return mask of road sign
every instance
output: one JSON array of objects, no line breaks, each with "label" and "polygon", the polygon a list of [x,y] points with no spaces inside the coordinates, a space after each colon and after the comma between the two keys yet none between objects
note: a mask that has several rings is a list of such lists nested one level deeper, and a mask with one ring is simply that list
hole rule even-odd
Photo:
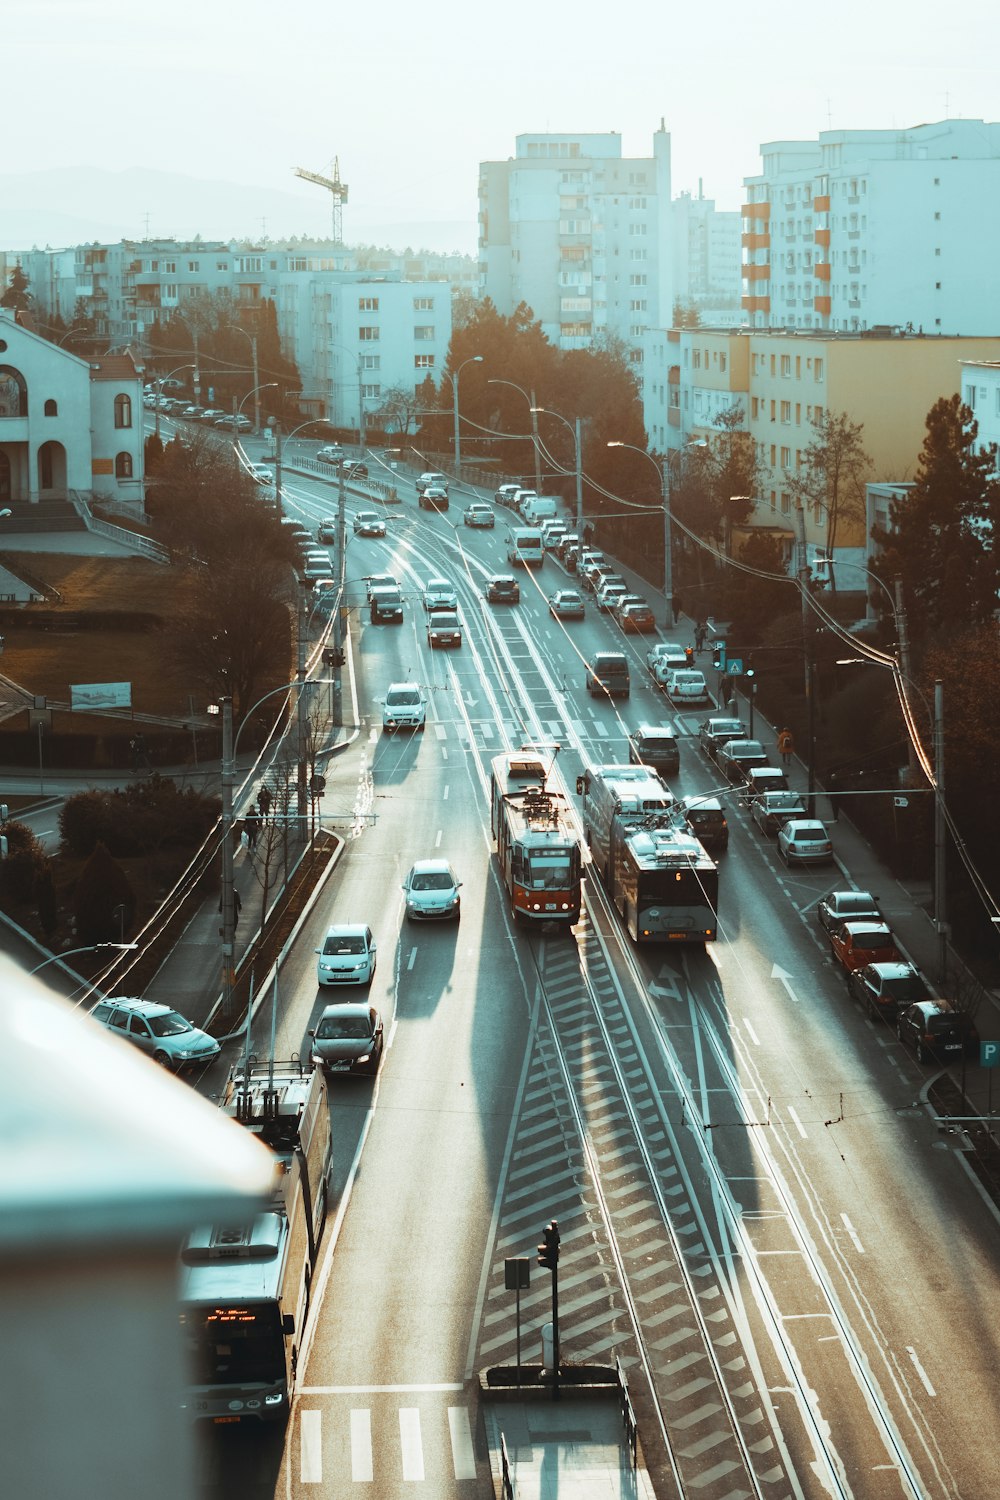
[{"label": "road sign", "polygon": [[895,808],[908,808],[908,798],[905,796],[896,795],[893,800]]},{"label": "road sign", "polygon": [[312,776],[310,784],[310,790],[313,796],[319,796],[324,793],[326,786],[326,780],[324,776],[316,774]]},{"label": "road sign", "polygon": [[986,1041],[980,1040],[980,1065],[984,1068],[992,1068],[1000,1066],[1000,1042],[994,1041]]},{"label": "road sign", "polygon": [[530,1263],[528,1257],[505,1258],[505,1289],[510,1290],[527,1289],[530,1285]]},{"label": "road sign", "polygon": [[743,671],[743,662],[742,658],[730,658],[726,664],[726,671],[728,675],[733,676],[742,675]]}]

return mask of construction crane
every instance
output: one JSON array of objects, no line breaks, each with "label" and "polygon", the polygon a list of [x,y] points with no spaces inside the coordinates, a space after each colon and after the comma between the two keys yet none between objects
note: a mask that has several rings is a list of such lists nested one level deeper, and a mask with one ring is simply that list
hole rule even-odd
[{"label": "construction crane", "polygon": [[333,240],[336,245],[343,244],[342,219],[342,206],[348,199],[348,186],[341,182],[339,171],[339,158],[335,158],[333,165],[333,177],[331,178],[300,168],[293,169],[296,176],[325,188],[332,194],[332,218]]}]

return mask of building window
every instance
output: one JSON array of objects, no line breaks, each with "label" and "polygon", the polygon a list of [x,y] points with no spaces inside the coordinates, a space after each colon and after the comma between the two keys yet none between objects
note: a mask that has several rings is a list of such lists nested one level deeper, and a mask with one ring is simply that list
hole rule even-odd
[{"label": "building window", "polygon": [[114,425],[116,429],[123,429],[132,427],[132,410],[130,398],[124,394],[119,394],[114,401]]},{"label": "building window", "polygon": [[783,514],[790,514],[790,498],[788,492],[781,492],[781,510]]},{"label": "building window", "polygon": [[434,367],[436,357],[432,354],[417,354],[414,358],[414,364],[416,369],[429,369]]},{"label": "building window", "polygon": [[415,297],[413,300],[413,306],[415,311],[428,311],[433,310],[434,299],[430,297]]},{"label": "building window", "polygon": [[647,233],[648,227],[645,221],[638,222],[629,224],[629,235],[636,237],[644,237]]},{"label": "building window", "polygon": [[719,365],[721,373],[725,373],[727,368],[727,357],[725,353],[721,353],[719,356]]},{"label": "building window", "polygon": [[236,256],[234,263],[234,270],[238,273],[244,273],[261,272],[263,269],[263,256]]},{"label": "building window", "polygon": [[414,341],[433,341],[435,337],[435,329],[433,325],[416,325],[414,328]]},{"label": "building window", "polygon": [[377,341],[380,337],[380,329],[376,326],[359,326],[358,336],[360,341]]},{"label": "building window", "polygon": [[227,272],[229,268],[228,262],[216,262],[216,270],[220,272]]},{"label": "building window", "polygon": [[630,301],[630,312],[646,312],[648,305],[647,300],[643,299],[634,299]]},{"label": "building window", "polygon": [[784,378],[791,378],[791,355],[781,355],[781,376]]},{"label": "building window", "polygon": [[360,357],[362,370],[376,371],[380,370],[380,355],[374,354],[364,354]]},{"label": "building window", "polygon": [[199,261],[188,261],[187,268],[190,273],[197,273],[199,269]]},{"label": "building window", "polygon": [[790,424],[791,420],[791,405],[790,401],[781,401],[781,420],[782,424]]},{"label": "building window", "polygon": [[781,465],[784,469],[788,469],[790,467],[791,457],[790,449],[787,447],[781,447]]},{"label": "building window", "polygon": [[813,367],[814,381],[821,382],[824,377],[824,359],[817,357],[813,363]]},{"label": "building window", "polygon": [[46,417],[51,416],[58,416],[58,411],[57,402],[50,398],[44,402],[44,414]]},{"label": "building window", "polygon": [[115,459],[115,474],[117,479],[131,479],[133,476],[133,466],[132,455],[127,452],[120,452]]},{"label": "building window", "polygon": [[776,402],[773,398],[770,402],[770,421],[773,423],[776,419]]},{"label": "building window", "polygon": [[381,388],[380,384],[362,384],[361,389],[361,393],[362,399],[378,399],[381,394]]},{"label": "building window", "polygon": [[759,414],[760,402],[759,398],[754,395],[751,399],[751,419],[756,420]]},{"label": "building window", "polygon": [[771,490],[769,498],[770,500],[770,509],[775,512],[777,508],[777,495],[775,490]]},{"label": "building window", "polygon": [[629,275],[629,285],[632,287],[645,287],[648,282],[647,274],[641,273]]},{"label": "building window", "polygon": [[176,274],[176,261],[169,260],[162,263],[162,274]]},{"label": "building window", "polygon": [[164,300],[177,300],[177,284],[164,284],[162,291]]},{"label": "building window", "polygon": [[648,253],[645,247],[632,247],[629,252],[629,259],[635,261],[644,261],[648,259]]},{"label": "building window", "polygon": [[359,311],[372,312],[377,312],[379,309],[379,299],[376,297],[360,297],[358,303]]},{"label": "building window", "polygon": [[701,352],[700,348],[695,348],[692,352],[693,368],[701,368]]}]

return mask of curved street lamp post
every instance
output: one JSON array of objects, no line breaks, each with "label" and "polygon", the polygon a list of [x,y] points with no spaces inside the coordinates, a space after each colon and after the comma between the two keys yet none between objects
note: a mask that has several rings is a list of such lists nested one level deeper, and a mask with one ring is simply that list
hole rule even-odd
[{"label": "curved street lamp post", "polygon": [[197,365],[191,362],[187,362],[171,370],[167,375],[157,378],[157,401],[154,420],[155,428],[155,435],[159,440],[160,434],[160,403],[164,383],[169,380],[181,370],[191,368],[196,372],[195,378],[197,381]]},{"label": "curved street lamp post", "polygon": [[686,443],[683,447],[669,451],[659,464],[646,450],[620,440],[608,441],[607,447],[625,449],[638,453],[647,459],[656,469],[660,478],[663,519],[664,562],[665,628],[669,631],[674,627],[673,602],[672,534],[672,521],[670,507],[670,463],[676,461],[689,448],[696,447],[703,448],[707,446],[705,439],[696,439]]},{"label": "curved street lamp post", "polygon": [[467,358],[460,363],[454,373],[442,372],[452,385],[453,401],[454,462],[457,482],[461,481],[461,447],[459,401],[459,380],[462,369],[469,363],[483,363],[483,356],[478,355]]},{"label": "curved street lamp post", "polygon": [[506,385],[518,391],[527,401],[531,415],[533,451],[535,475],[535,492],[540,495],[542,491],[541,464],[537,417],[538,410],[534,388],[527,392],[518,384],[510,380],[497,378],[487,380],[488,384]]},{"label": "curved street lamp post", "polygon": [[575,498],[576,496],[576,527],[581,543],[584,541],[583,520],[582,463],[581,419],[577,417],[572,423],[560,414],[549,409],[533,406],[531,410],[533,414],[547,414],[556,417],[570,432],[574,440]]}]

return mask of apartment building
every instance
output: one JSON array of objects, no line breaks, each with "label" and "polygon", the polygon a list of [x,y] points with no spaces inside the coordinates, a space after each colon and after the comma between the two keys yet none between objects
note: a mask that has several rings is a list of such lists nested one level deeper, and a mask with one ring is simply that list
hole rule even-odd
[{"label": "apartment building", "polygon": [[[814,436],[813,423],[825,414],[845,414],[853,422],[863,424],[862,442],[872,462],[870,483],[899,485],[913,479],[924,436],[927,413],[939,398],[959,392],[978,373],[1000,360],[1000,336],[976,338],[830,334],[782,331],[731,331],[696,328],[670,331],[667,342],[668,357],[677,360],[665,383],[668,399],[662,452],[719,430],[719,413],[738,405],[743,411],[743,427],[752,435],[764,478],[745,530],[767,530],[780,537],[789,556],[796,522],[792,480],[802,467],[804,453]],[[834,541],[835,553],[846,565],[864,560],[868,525],[860,505],[854,515],[844,514]],[[811,563],[826,552],[826,516],[819,508],[806,513],[807,550]],[[997,406],[999,384],[979,404]],[[740,531],[734,531],[734,547],[740,547]]]},{"label": "apartment building", "polygon": [[972,411],[977,423],[978,431],[977,445],[981,451],[995,445],[1000,450],[1000,361],[964,360],[961,365],[961,386],[962,400]]},{"label": "apartment building", "polygon": [[689,320],[693,315],[702,324],[715,327],[739,327],[745,322],[741,294],[742,277],[741,218],[740,212],[717,210],[713,200],[702,197],[700,187],[698,197],[683,192],[672,203],[674,303]]},{"label": "apartment building", "polygon": [[814,141],[772,141],[761,146],[763,172],[744,179],[743,232],[743,307],[753,328],[798,328],[858,332],[881,327],[944,335],[1000,332],[1000,280],[995,273],[995,247],[1000,229],[1000,124],[973,119],[941,121],[900,130],[829,130]]},{"label": "apartment building", "polygon": [[604,336],[623,339],[641,381],[646,332],[671,323],[674,300],[670,136],[661,123],[649,158],[624,158],[620,134],[526,134],[517,137],[515,156],[507,161],[481,162],[479,177],[479,290],[507,317],[523,302],[530,307],[549,340],[560,349],[587,348]]}]

